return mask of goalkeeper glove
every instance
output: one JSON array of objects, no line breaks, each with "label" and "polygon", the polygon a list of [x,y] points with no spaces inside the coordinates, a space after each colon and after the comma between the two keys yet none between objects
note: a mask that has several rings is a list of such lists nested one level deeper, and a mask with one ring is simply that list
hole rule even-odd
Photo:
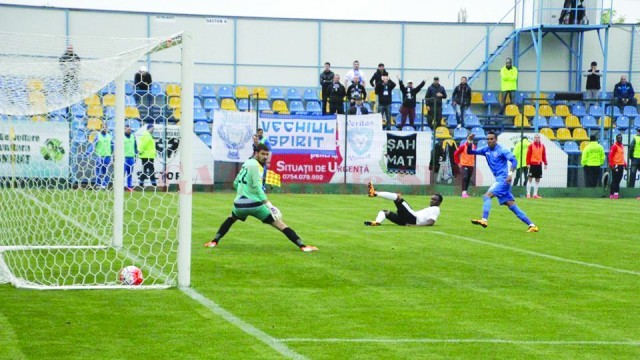
[{"label": "goalkeeper glove", "polygon": [[268,201],[266,204],[269,209],[274,220],[277,221],[282,219],[282,214],[279,209],[272,205],[271,202]]}]

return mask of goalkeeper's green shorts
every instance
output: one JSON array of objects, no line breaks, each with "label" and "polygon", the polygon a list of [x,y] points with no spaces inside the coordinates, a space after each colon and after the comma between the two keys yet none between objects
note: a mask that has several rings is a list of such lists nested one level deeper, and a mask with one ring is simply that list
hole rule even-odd
[{"label": "goalkeeper's green shorts", "polygon": [[241,204],[234,204],[232,215],[238,219],[242,221],[246,220],[248,216],[254,217],[267,224],[270,224],[274,222],[274,220],[268,207],[264,204],[260,203],[260,205],[252,207],[244,207],[248,204],[242,204],[242,208],[237,206]]}]

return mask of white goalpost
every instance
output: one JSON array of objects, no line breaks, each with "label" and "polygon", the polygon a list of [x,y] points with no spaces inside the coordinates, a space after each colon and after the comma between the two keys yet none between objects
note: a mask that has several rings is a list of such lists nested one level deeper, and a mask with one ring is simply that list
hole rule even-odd
[{"label": "white goalpost", "polygon": [[[190,285],[192,187],[193,89],[193,59],[191,37],[182,33],[160,38],[139,39],[72,37],[30,34],[0,33],[0,145],[0,283],[10,283],[19,288],[44,289],[156,289]],[[133,77],[128,71],[143,58],[164,51],[174,57],[181,76],[181,92],[176,95],[181,112],[173,139],[179,152],[180,180],[177,187],[164,179],[162,169],[155,168],[159,183],[146,183],[140,178],[140,186],[130,187],[125,176],[125,139],[140,141],[141,136],[151,134],[158,152],[166,151],[166,123],[158,120],[172,115],[164,92],[139,94],[124,78]],[[132,264],[142,270],[144,281],[139,285],[125,285],[118,277],[120,270]],[[148,132],[146,125],[156,123],[165,133]],[[125,136],[125,124],[133,130],[131,136]],[[151,110],[158,110],[161,115],[155,118],[150,116]],[[132,176],[137,186],[138,176],[147,169]],[[136,168],[140,168],[140,160],[135,156]]]}]

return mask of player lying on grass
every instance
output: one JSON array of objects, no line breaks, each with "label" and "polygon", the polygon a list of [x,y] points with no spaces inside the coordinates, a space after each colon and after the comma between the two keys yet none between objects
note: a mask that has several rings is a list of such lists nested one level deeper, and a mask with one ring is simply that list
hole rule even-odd
[{"label": "player lying on grass", "polygon": [[387,219],[396,224],[402,226],[433,226],[435,223],[440,213],[440,205],[444,199],[441,194],[435,194],[430,198],[430,207],[417,211],[413,210],[409,204],[399,194],[388,192],[376,192],[371,181],[368,185],[368,197],[379,197],[388,200],[393,201],[396,206],[397,212],[385,210],[381,210],[374,221],[364,221],[365,226],[379,226]]},{"label": "player lying on grass", "polygon": [[[491,185],[483,197],[483,214],[481,219],[474,219],[470,221],[474,224],[482,226],[485,229],[488,225],[488,218],[491,207],[491,198],[497,197],[500,205],[505,205],[523,222],[529,226],[527,232],[538,232],[539,229],[515,203],[515,199],[511,191],[511,183],[513,173],[517,167],[517,159],[509,150],[502,147],[498,144],[496,134],[492,131],[487,132],[487,143],[488,145],[474,150],[470,147],[467,147],[467,154],[484,156],[491,171],[495,178],[495,183]],[[474,138],[474,134],[470,134],[467,138],[467,142],[471,143]],[[511,162],[511,167],[510,169],[507,162]]]},{"label": "player lying on grass", "polygon": [[269,148],[264,144],[257,144],[255,156],[244,163],[240,171],[234,181],[234,186],[237,190],[237,194],[231,214],[222,224],[212,240],[204,245],[207,247],[216,247],[222,238],[237,220],[244,221],[250,216],[254,217],[278,229],[293,243],[305,252],[318,251],[316,247],[305,245],[295,231],[289,227],[281,220],[282,214],[278,209],[269,202],[263,189],[262,184],[263,166],[268,158],[269,154]]}]

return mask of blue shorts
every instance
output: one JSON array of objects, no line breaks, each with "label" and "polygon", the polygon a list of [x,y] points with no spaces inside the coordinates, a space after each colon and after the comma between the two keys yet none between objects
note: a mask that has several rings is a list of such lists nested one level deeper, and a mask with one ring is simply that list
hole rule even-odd
[{"label": "blue shorts", "polygon": [[511,191],[511,184],[503,181],[499,182],[496,182],[492,185],[490,187],[487,192],[491,193],[499,200],[499,204],[502,205],[507,202],[515,200]]}]

